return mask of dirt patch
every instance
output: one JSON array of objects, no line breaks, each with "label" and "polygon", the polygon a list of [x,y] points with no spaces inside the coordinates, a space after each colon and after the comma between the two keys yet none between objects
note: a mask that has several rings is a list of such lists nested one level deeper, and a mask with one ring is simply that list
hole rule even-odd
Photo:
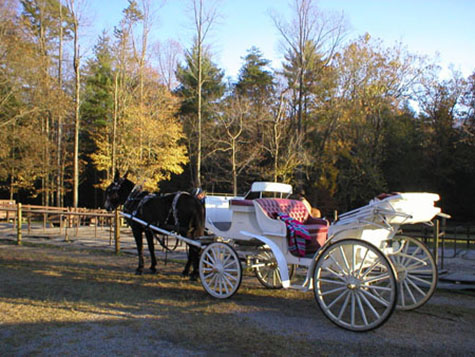
[{"label": "dirt patch", "polygon": [[240,290],[230,299],[222,301],[209,297],[200,285],[181,278],[182,263],[174,261],[167,264],[159,263],[159,274],[135,276],[136,257],[132,255],[116,256],[108,252],[82,249],[29,245],[19,246],[7,241],[0,242],[0,356],[12,356],[68,354],[82,356],[158,354],[163,356],[174,355],[333,355],[349,356],[368,355],[401,355],[410,353],[419,355],[474,355],[475,345],[473,334],[475,327],[475,293],[470,291],[461,292],[438,290],[432,299],[420,309],[410,312],[395,312],[386,324],[377,330],[366,333],[353,333],[334,326],[319,310],[312,294],[288,290],[269,290],[262,287],[250,273],[245,274]]}]

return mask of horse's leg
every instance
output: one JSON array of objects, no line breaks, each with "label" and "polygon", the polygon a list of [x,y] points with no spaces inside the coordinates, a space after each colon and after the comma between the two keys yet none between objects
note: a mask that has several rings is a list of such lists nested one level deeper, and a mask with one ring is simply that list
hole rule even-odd
[{"label": "horse's leg", "polygon": [[191,254],[192,246],[188,244],[188,256],[186,264],[184,269],[181,275],[185,277],[189,275],[189,272],[191,264]]},{"label": "horse's leg", "polygon": [[192,263],[193,267],[193,270],[190,276],[190,280],[195,281],[196,281],[199,275],[199,248],[195,246],[190,246],[189,262],[188,264]]},{"label": "horse's leg", "polygon": [[156,268],[157,262],[155,254],[154,243],[154,239],[153,234],[151,230],[147,229],[145,232],[146,237],[150,254],[151,260],[151,268],[150,266],[151,273],[155,274],[157,272]]},{"label": "horse's leg", "polygon": [[[192,265],[193,269],[190,275],[190,280],[195,281],[196,281],[199,275],[199,256],[200,248],[197,248],[199,247],[193,245],[189,245],[189,253],[187,263],[187,268],[189,269],[191,264]],[[195,239],[199,236],[197,230],[194,228],[190,228],[190,229],[187,236],[192,237],[190,238]]]},{"label": "horse's leg", "polygon": [[143,247],[142,230],[140,227],[132,227],[132,230],[136,244],[138,256],[139,264],[137,269],[136,270],[136,275],[141,275],[143,271],[144,265]]}]

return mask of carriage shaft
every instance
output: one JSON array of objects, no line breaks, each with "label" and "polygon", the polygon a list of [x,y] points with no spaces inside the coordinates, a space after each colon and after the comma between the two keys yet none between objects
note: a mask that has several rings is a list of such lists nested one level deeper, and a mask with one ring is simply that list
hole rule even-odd
[{"label": "carriage shaft", "polygon": [[122,212],[119,214],[126,218],[132,220],[153,230],[154,231],[167,235],[168,235],[185,242],[186,243],[194,246],[199,248],[203,247],[200,241],[195,240],[185,237],[182,236],[173,232],[160,228],[154,225],[152,225],[145,221],[126,213]]}]

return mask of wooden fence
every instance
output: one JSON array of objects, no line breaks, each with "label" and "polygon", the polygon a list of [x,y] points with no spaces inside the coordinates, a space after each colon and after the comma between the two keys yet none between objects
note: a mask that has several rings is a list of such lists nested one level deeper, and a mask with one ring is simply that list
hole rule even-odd
[{"label": "wooden fence", "polygon": [[0,200],[0,219],[5,219],[12,222],[17,231],[17,243],[22,244],[23,223],[26,222],[28,235],[31,232],[32,220],[42,220],[43,232],[48,226],[52,227],[56,226],[59,227],[59,234],[65,234],[65,241],[69,240],[69,230],[73,229],[77,237],[78,231],[80,226],[94,226],[94,236],[97,237],[97,231],[98,227],[110,227],[110,236],[113,233],[116,251],[118,254],[120,250],[120,227],[122,224],[122,220],[117,211],[114,213],[109,213],[104,210],[95,209],[64,207],[55,207],[31,205],[23,205],[12,201]]},{"label": "wooden fence", "polygon": [[444,260],[446,258],[452,258],[456,256],[460,250],[465,249],[467,250],[475,248],[475,246],[471,246],[470,244],[475,242],[475,226],[468,224],[452,224],[448,222],[444,219],[437,219],[433,221],[434,225],[432,226],[421,224],[402,226],[403,235],[406,235],[421,239],[427,244],[432,245],[434,257],[438,260],[440,250],[440,256],[441,268],[443,268]]}]

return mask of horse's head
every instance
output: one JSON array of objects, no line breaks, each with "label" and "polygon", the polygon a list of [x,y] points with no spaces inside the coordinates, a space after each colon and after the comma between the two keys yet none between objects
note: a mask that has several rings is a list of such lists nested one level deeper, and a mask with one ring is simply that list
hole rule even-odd
[{"label": "horse's head", "polygon": [[127,179],[128,172],[126,172],[124,176],[120,177],[118,169],[116,171],[113,182],[106,188],[105,197],[104,208],[108,211],[112,211],[120,205],[125,203],[129,194],[133,190],[134,185],[131,181]]}]

